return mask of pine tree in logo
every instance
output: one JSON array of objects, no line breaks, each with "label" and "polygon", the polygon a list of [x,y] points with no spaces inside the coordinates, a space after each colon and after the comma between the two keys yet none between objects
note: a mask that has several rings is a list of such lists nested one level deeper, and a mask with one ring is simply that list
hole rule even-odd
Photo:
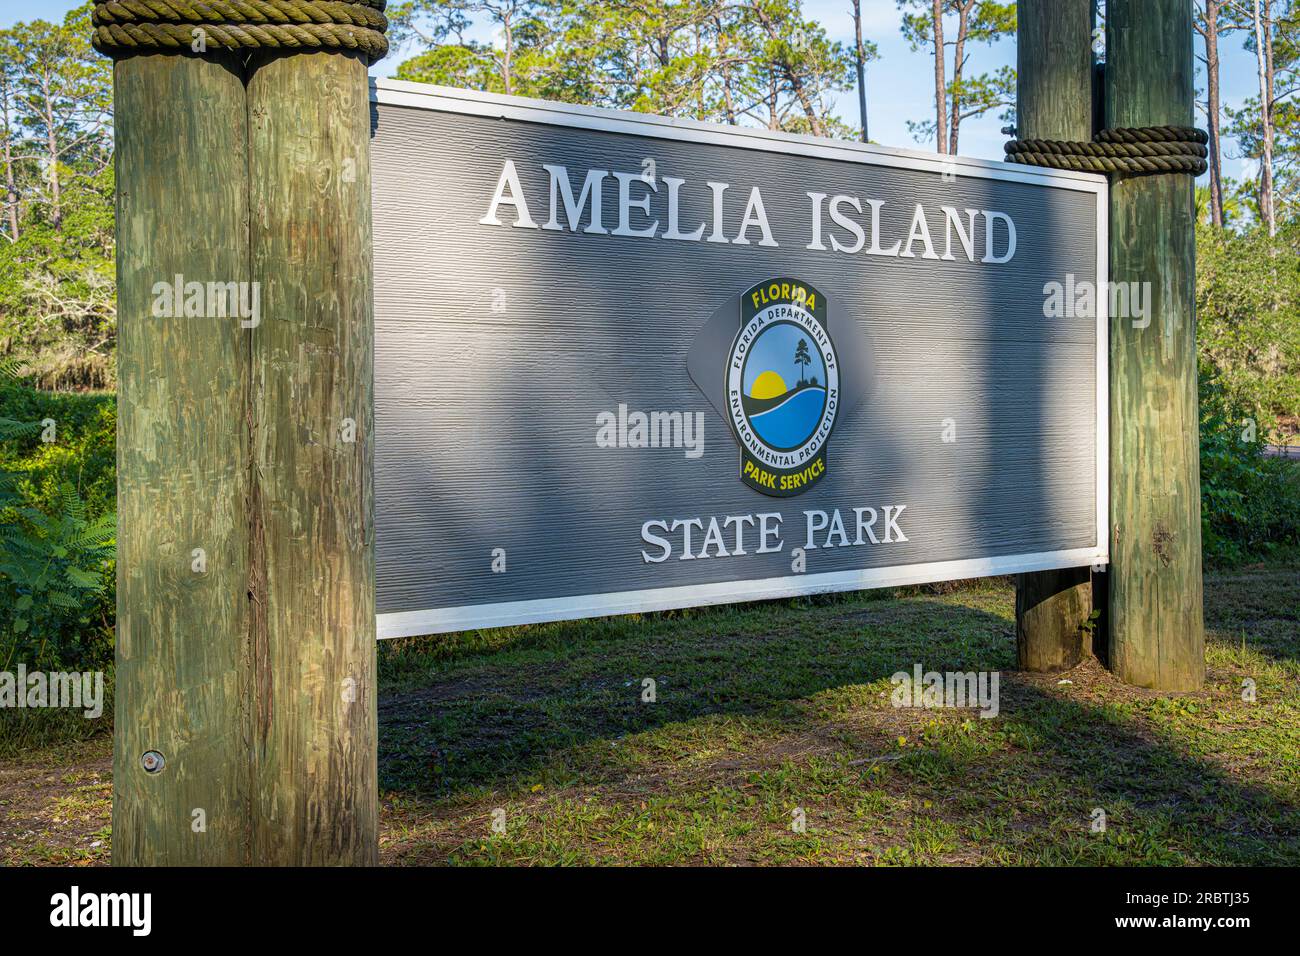
[{"label": "pine tree in logo", "polygon": [[802,387],[805,383],[803,370],[807,365],[811,364],[812,359],[805,339],[800,339],[795,350],[794,360],[801,370],[798,385]]}]

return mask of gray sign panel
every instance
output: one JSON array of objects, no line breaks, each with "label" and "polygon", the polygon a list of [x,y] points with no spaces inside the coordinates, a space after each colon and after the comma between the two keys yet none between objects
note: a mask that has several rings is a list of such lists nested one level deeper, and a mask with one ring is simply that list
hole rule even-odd
[{"label": "gray sign panel", "polygon": [[379,635],[385,637],[1092,564],[1106,560],[1105,182],[1102,178],[377,80],[373,140],[376,349],[376,516]]}]

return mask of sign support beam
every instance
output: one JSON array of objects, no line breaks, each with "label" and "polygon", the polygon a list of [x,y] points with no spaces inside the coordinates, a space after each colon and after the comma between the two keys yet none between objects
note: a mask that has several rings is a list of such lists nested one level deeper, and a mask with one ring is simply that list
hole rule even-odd
[{"label": "sign support beam", "polygon": [[[115,58],[118,198],[119,356],[119,564],[114,777],[113,860],[117,865],[374,865],[377,861],[377,751],[373,517],[373,333],[367,60],[353,52],[217,49],[214,27],[209,48],[142,55],[116,47],[110,33],[96,39]],[[213,287],[228,296],[214,309]]]},{"label": "sign support beam", "polygon": [[355,54],[316,52],[290,56],[258,54],[248,84],[252,275],[264,291],[265,322],[255,339],[252,367],[252,583],[265,593],[254,600],[250,626],[253,681],[251,758],[257,790],[250,822],[256,861],[298,865],[377,864],[377,728],[373,526],[373,359],[372,256],[367,63]]},{"label": "sign support beam", "polygon": [[118,543],[113,795],[113,862],[119,865],[236,865],[246,858],[244,808],[249,782],[243,711],[248,599],[247,454],[248,331],[236,320],[185,314],[187,283],[248,282],[246,120],[241,68],[234,56],[215,52],[205,58],[164,54],[125,57],[114,64],[118,330]]},{"label": "sign support beam", "polygon": [[[1145,315],[1134,309],[1110,317],[1110,476],[1109,667],[1127,683],[1167,691],[1192,691],[1204,685],[1195,302],[1195,249],[1192,175],[1114,176],[1110,194],[1110,279],[1144,295]],[[1193,5],[1182,0],[1110,0],[1107,13],[1106,121],[1108,128],[1194,125]]]},{"label": "sign support beam", "polygon": [[[1023,139],[1090,140],[1093,133],[1093,65],[1092,42],[1095,21],[1093,0],[1021,0],[1018,10],[1017,35],[1017,136]],[[1025,671],[1052,672],[1073,668],[1089,654],[1090,644],[1085,626],[1093,608],[1089,567],[1027,573],[1016,576],[1016,627],[1018,668]]]}]

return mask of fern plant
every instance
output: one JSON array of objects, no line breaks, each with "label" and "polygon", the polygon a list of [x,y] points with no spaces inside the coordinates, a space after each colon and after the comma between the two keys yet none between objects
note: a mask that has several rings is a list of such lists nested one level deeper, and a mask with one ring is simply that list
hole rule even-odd
[{"label": "fern plant", "polygon": [[[18,489],[19,474],[8,469],[0,456],[0,670],[9,670],[19,660],[31,667],[73,667],[81,665],[101,665],[112,649],[107,620],[93,621],[105,615],[105,600],[115,557],[115,516],[110,513],[92,519],[74,485],[64,482],[50,507],[34,508]],[[0,443],[22,442],[40,432],[43,424],[0,417]],[[19,380],[24,376],[20,364],[0,358],[0,379]]]},{"label": "fern plant", "polygon": [[73,666],[94,662],[103,655],[104,647],[86,645],[87,632],[106,592],[115,552],[115,516],[110,514],[90,519],[78,494],[70,484],[61,489],[61,508],[54,516],[10,500],[5,508],[6,519],[0,525],[0,590],[7,591],[1,604],[0,624],[12,637],[9,657],[19,656],[34,663]]}]

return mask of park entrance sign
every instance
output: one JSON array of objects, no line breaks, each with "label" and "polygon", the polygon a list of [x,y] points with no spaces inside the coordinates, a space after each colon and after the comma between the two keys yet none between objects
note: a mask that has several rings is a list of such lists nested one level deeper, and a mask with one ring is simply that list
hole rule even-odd
[{"label": "park entrance sign", "polygon": [[386,637],[1096,564],[1107,560],[1106,182],[1098,176],[907,152],[382,80],[373,83],[372,152],[375,307],[375,499],[378,636]]}]

